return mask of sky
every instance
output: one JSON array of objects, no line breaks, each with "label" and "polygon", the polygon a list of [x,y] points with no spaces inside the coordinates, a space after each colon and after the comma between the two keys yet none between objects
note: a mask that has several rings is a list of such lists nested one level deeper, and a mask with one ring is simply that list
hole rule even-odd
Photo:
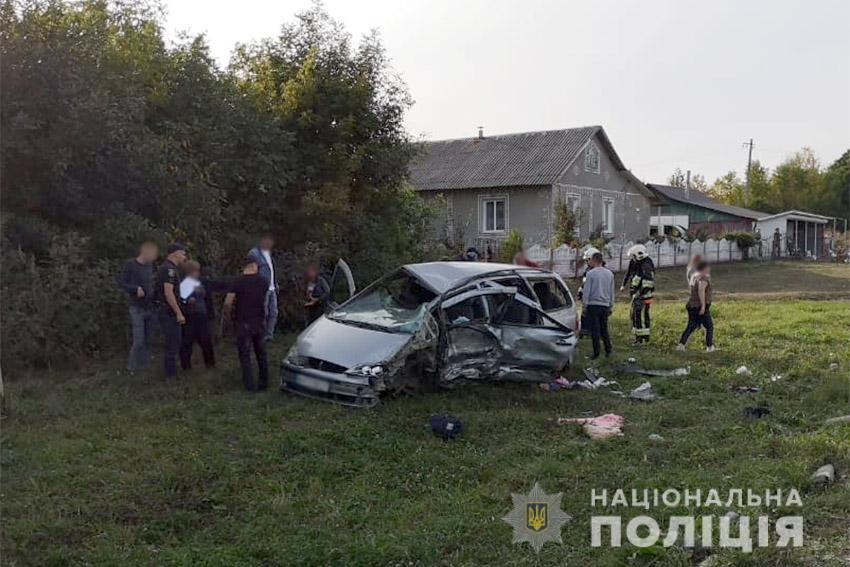
[{"label": "sky", "polygon": [[[753,158],[772,168],[801,147],[811,147],[826,166],[850,147],[850,0],[551,0],[324,0],[325,9],[356,38],[377,28],[395,72],[404,80],[415,102],[405,118],[406,129],[417,139],[472,137],[482,125],[486,135],[601,124],[627,167],[645,182],[664,182],[676,167],[704,175],[709,182],[733,169],[743,176],[748,158],[744,142],[754,139]],[[275,36],[283,24],[311,5],[309,0],[166,0],[167,34],[175,40],[180,32],[204,33],[216,59],[224,67],[235,45]]]}]

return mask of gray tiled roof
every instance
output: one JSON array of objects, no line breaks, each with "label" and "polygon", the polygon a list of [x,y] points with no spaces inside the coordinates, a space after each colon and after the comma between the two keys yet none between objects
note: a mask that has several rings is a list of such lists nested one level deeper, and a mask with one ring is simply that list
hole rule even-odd
[{"label": "gray tiled roof", "polygon": [[729,205],[719,202],[705,194],[697,190],[691,189],[686,196],[684,188],[663,185],[651,184],[646,184],[650,189],[665,199],[713,210],[731,215],[754,220],[767,216],[767,213],[760,212],[740,207]]},{"label": "gray tiled roof", "polygon": [[422,154],[410,165],[410,180],[417,189],[425,190],[548,185],[555,183],[593,135],[602,131],[602,138],[618,169],[624,169],[599,125],[579,128],[500,135],[427,142],[423,144]]}]

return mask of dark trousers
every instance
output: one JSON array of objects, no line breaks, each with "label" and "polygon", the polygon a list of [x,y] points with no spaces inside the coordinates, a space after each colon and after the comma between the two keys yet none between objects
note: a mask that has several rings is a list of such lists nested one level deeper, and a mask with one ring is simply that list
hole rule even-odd
[{"label": "dark trousers", "polygon": [[206,369],[215,367],[215,358],[213,342],[208,319],[205,315],[187,315],[187,321],[185,326],[182,330],[182,338],[180,350],[180,360],[182,368],[185,370],[191,369],[191,360],[193,349],[195,343],[199,344],[201,348]]},{"label": "dark trousers", "polygon": [[583,323],[586,323],[591,336],[594,357],[598,357],[600,353],[600,339],[604,346],[606,354],[610,354],[612,350],[612,345],[609,334],[608,327],[609,309],[607,306],[595,305],[589,305],[584,308],[583,319]]},{"label": "dark trousers", "polygon": [[686,344],[691,334],[701,326],[705,328],[705,343],[708,347],[713,346],[713,320],[710,313],[710,304],[708,304],[703,315],[699,314],[699,307],[686,306],[688,317],[688,323],[680,339],[680,344]]},{"label": "dark trousers", "polygon": [[[243,379],[243,383],[246,390],[253,391],[257,389],[264,389],[268,387],[268,365],[265,344],[266,326],[263,320],[252,323],[237,322],[237,347]],[[252,348],[257,360],[259,374],[257,386],[254,382],[251,354]]]},{"label": "dark trousers", "polygon": [[645,302],[642,298],[636,297],[632,299],[631,316],[633,332],[637,342],[648,342],[650,335],[650,304]]},{"label": "dark trousers", "polygon": [[160,324],[164,341],[164,369],[166,377],[171,378],[176,376],[177,370],[177,363],[178,353],[180,349],[182,331],[181,326],[177,321],[171,309],[164,308],[160,310],[159,316]]}]

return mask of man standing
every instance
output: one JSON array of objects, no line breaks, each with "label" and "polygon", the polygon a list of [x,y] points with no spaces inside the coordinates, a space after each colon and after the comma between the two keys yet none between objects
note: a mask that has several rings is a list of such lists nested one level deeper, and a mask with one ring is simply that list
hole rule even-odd
[{"label": "man standing", "polygon": [[586,280],[583,291],[583,318],[586,318],[592,341],[593,351],[592,359],[597,359],[600,354],[600,338],[604,346],[606,356],[610,356],[612,349],[608,328],[608,319],[614,305],[615,290],[614,277],[613,273],[604,266],[604,258],[600,252],[595,252],[590,259],[591,269],[585,273]]},{"label": "man standing", "polygon": [[[259,265],[252,254],[243,261],[242,275],[235,279],[225,299],[225,311],[232,314],[235,302],[235,317],[238,354],[243,377],[243,383],[246,390],[250,391],[265,390],[268,386],[268,367],[264,336],[266,332],[266,297],[269,285],[267,280],[259,274]],[[259,375],[258,386],[254,382],[251,355],[252,348],[257,359]]]},{"label": "man standing", "polygon": [[158,271],[155,299],[164,341],[164,369],[166,378],[175,378],[177,370],[177,360],[181,342],[181,327],[187,322],[180,308],[177,296],[180,282],[179,267],[186,259],[185,249],[181,244],[173,243],[168,245],[166,259],[160,267]]},{"label": "man standing", "polygon": [[153,240],[146,240],[141,244],[137,257],[129,260],[125,265],[119,279],[119,284],[128,296],[129,310],[132,332],[132,344],[126,368],[131,372],[148,368],[150,361],[151,347],[153,328],[152,300],[153,296],[153,262],[158,258],[158,246]]},{"label": "man standing", "polygon": [[620,290],[628,284],[631,297],[631,318],[635,344],[648,343],[650,339],[650,307],[653,302],[655,273],[654,264],[643,244],[636,244],[629,250],[630,262]]},{"label": "man standing", "polygon": [[257,247],[253,248],[248,254],[257,263],[259,275],[268,282],[268,287],[265,298],[265,325],[264,340],[269,341],[273,338],[278,316],[277,285],[276,273],[272,256],[272,251],[274,244],[274,239],[271,232],[266,232],[262,236]]}]

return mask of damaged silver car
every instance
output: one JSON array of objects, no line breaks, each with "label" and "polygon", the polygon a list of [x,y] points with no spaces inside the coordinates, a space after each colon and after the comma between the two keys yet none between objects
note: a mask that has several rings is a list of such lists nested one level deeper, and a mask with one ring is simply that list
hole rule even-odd
[{"label": "damaged silver car", "polygon": [[494,380],[546,381],[572,361],[578,340],[575,304],[568,288],[557,274],[539,269],[502,264],[467,262],[437,262],[405,265],[355,294],[354,280],[345,261],[338,262],[331,283],[330,310],[302,332],[282,362],[282,390],[359,407],[373,407],[385,393],[426,391],[463,383]]}]

